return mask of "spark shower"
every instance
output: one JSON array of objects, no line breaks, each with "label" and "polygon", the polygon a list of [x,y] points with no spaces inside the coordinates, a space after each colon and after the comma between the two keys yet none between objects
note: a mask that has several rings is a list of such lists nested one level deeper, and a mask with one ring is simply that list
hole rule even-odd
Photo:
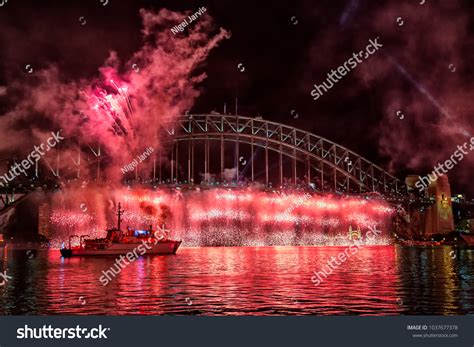
[{"label": "spark shower", "polygon": [[87,234],[96,237],[105,237],[105,229],[114,225],[115,221],[114,214],[117,202],[121,202],[125,210],[122,225],[140,228],[165,224],[174,232],[171,236],[181,238],[186,246],[227,246],[308,245],[345,245],[351,242],[348,234],[350,230],[365,230],[375,226],[385,233],[374,241],[362,240],[371,244],[390,244],[389,225],[396,210],[383,200],[367,199],[363,197],[311,194],[295,191],[283,195],[272,191],[266,192],[250,188],[237,190],[219,189],[198,189],[191,190],[173,189],[155,190],[118,188],[111,191],[107,189],[96,189],[94,194],[90,194],[91,189],[78,188],[66,194],[54,193],[51,219],[56,247],[66,240],[70,230],[79,235]]}]

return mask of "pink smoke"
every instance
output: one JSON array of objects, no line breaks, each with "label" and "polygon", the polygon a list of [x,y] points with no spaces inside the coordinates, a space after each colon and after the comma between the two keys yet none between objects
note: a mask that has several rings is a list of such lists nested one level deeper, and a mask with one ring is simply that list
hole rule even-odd
[{"label": "pink smoke", "polygon": [[[372,16],[374,32],[379,33],[385,42],[384,57],[366,64],[358,73],[366,84],[371,84],[374,79],[387,81],[384,95],[385,115],[379,126],[380,135],[379,140],[381,153],[390,158],[390,168],[395,171],[401,168],[413,169],[420,173],[449,158],[458,145],[461,145],[474,135],[474,125],[472,121],[473,105],[471,101],[474,96],[472,79],[466,77],[467,64],[470,60],[466,48],[471,46],[474,42],[469,32],[469,15],[463,11],[457,2],[445,0],[438,3],[427,2],[422,6],[417,3],[407,3],[393,2],[376,11]],[[461,178],[468,174],[474,163],[474,155],[466,155],[461,168],[457,167],[450,174]],[[399,17],[403,18],[404,26],[399,26],[395,20]],[[404,114],[403,120],[396,114],[399,110]]]},{"label": "pink smoke", "polygon": [[211,16],[205,15],[186,28],[184,33],[175,36],[169,29],[180,23],[187,14],[162,9],[157,13],[142,9],[140,13],[143,23],[142,37],[144,46],[123,64],[113,50],[95,78],[76,81],[64,81],[58,68],[54,65],[37,72],[27,80],[18,80],[7,87],[7,96],[17,101],[9,112],[0,117],[1,137],[0,152],[4,154],[27,153],[50,136],[50,132],[62,129],[62,136],[68,138],[61,146],[61,170],[66,171],[72,164],[70,157],[75,157],[78,150],[88,151],[88,145],[96,149],[101,148],[101,153],[107,160],[106,178],[115,181],[121,178],[120,167],[127,164],[147,147],[160,148],[160,139],[155,132],[163,122],[171,121],[191,107],[200,93],[196,86],[206,77],[206,73],[196,71],[207,57],[210,51],[224,39],[230,37],[230,33],[221,28],[215,35]]},{"label": "pink smoke", "polygon": [[[354,122],[347,128],[334,119],[320,117],[323,121],[330,122],[331,126],[340,126],[347,130],[341,132],[344,141],[357,143],[361,133],[374,139],[381,154],[387,158],[388,165],[384,164],[393,174],[410,173],[424,174],[432,171],[434,166],[447,160],[459,145],[463,145],[474,133],[473,110],[474,86],[471,67],[473,39],[472,34],[472,20],[464,2],[457,0],[442,0],[437,2],[427,1],[421,6],[419,1],[405,2],[396,1],[374,2],[365,2],[354,10],[351,27],[332,26],[330,19],[320,30],[309,50],[309,60],[304,68],[313,67],[313,73],[306,78],[303,86],[305,93],[309,93],[314,83],[321,83],[327,73],[351,57],[352,53],[364,49],[367,41],[378,37],[383,46],[378,52],[362,63],[335,86],[328,95],[314,103],[314,107],[327,111],[324,107],[337,110],[341,98],[356,104],[355,100],[362,100],[370,94],[370,102],[360,101],[361,109],[354,109]],[[467,188],[474,163],[474,153],[470,153],[448,174],[452,182],[464,183]],[[308,20],[323,21],[321,11],[316,6]],[[369,134],[365,134],[366,129],[372,130]]]}]

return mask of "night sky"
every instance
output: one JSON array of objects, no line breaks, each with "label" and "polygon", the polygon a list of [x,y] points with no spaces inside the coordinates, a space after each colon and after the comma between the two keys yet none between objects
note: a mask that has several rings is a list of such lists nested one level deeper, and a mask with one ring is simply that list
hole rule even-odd
[{"label": "night sky", "polygon": [[[434,165],[447,159],[454,151],[474,134],[472,115],[474,39],[474,2],[467,1],[369,1],[365,0],[327,1],[149,1],[109,0],[104,7],[99,0],[77,1],[40,1],[0,0],[4,5],[0,7],[0,115],[10,111],[19,100],[4,93],[4,89],[32,78],[24,67],[29,64],[35,72],[52,65],[57,66],[62,80],[71,81],[94,78],[112,50],[123,61],[127,61],[142,45],[140,8],[157,11],[163,8],[189,15],[203,6],[208,10],[204,15],[213,17],[213,35],[222,27],[231,33],[231,38],[222,40],[199,67],[197,73],[206,72],[207,78],[196,86],[200,93],[191,109],[192,113],[222,112],[226,102],[228,112],[234,113],[234,103],[237,96],[239,115],[258,116],[307,130],[347,147],[388,170],[403,180],[405,174],[431,172]],[[316,102],[310,94],[314,84],[322,84],[331,69],[335,69],[377,37],[384,47],[346,75]],[[454,192],[474,193],[469,181],[474,164],[474,154],[469,154],[449,174]],[[188,34],[186,27],[184,32],[175,36],[176,41]],[[243,64],[245,71],[239,71],[238,64]],[[170,25],[161,30],[171,30]],[[86,24],[81,25],[80,16]]]}]

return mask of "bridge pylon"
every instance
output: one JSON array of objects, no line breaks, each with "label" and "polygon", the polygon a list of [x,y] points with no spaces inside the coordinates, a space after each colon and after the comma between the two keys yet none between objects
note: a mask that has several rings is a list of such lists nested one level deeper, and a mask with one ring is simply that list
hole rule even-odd
[{"label": "bridge pylon", "polygon": [[430,184],[428,188],[428,194],[435,198],[435,204],[427,208],[425,219],[425,227],[424,232],[425,236],[430,236],[436,234],[446,234],[454,230],[454,223],[452,206],[451,195],[451,191],[449,181],[447,175],[442,175],[435,181]]}]

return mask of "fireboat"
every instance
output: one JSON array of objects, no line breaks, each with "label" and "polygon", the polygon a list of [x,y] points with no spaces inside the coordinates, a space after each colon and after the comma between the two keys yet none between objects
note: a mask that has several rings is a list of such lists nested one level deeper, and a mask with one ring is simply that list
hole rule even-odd
[{"label": "fireboat", "polygon": [[[168,238],[170,230],[165,229],[164,224],[160,229],[153,231],[151,226],[146,230],[134,230],[128,227],[126,231],[121,231],[121,218],[123,211],[119,202],[117,215],[118,217],[117,228],[107,229],[107,236],[103,238],[88,239],[89,235],[71,235],[69,238],[69,243],[68,247],[63,246],[60,250],[62,257],[83,256],[116,255],[122,255],[134,250],[142,244],[142,249],[146,249],[146,254],[176,254],[177,251],[182,241],[173,240]],[[71,247],[71,239],[79,237],[80,241],[79,246]]]}]

